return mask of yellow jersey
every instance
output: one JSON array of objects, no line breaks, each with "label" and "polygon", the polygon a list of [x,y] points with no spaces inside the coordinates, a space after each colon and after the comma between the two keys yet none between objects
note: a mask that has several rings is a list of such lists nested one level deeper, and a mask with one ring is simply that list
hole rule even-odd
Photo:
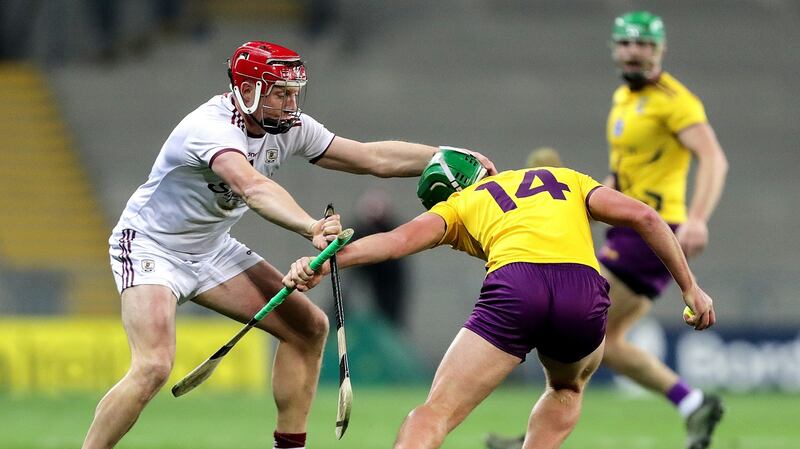
[{"label": "yellow jersey", "polygon": [[451,195],[447,201],[438,203],[429,211],[442,217],[446,224],[446,232],[438,245],[446,244],[485,260],[488,273],[512,262],[549,263],[578,263],[600,270],[594,251],[586,202],[591,192],[602,185],[591,177],[567,168],[544,167],[533,169],[506,171],[484,179],[461,191]]},{"label": "yellow jersey", "polygon": [[610,154],[610,168],[618,190],[651,206],[669,223],[678,224],[686,220],[685,199],[688,173],[691,159],[691,152],[679,142],[677,134],[691,125],[708,122],[702,102],[676,79],[664,71],[655,84],[650,84],[638,91],[631,91],[627,85],[620,86],[615,92],[607,123],[607,136]]}]

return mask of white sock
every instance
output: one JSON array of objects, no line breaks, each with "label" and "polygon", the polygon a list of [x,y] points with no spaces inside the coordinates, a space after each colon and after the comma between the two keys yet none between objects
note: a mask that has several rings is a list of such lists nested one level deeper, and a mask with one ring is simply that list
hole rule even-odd
[{"label": "white sock", "polygon": [[686,418],[699,408],[702,403],[704,396],[702,391],[698,389],[693,389],[688,395],[679,402],[678,407],[679,412],[684,419]]}]

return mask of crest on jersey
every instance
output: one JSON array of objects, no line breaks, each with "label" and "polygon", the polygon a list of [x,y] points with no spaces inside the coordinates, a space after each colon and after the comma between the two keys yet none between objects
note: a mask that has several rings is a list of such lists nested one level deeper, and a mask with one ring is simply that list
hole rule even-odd
[{"label": "crest on jersey", "polygon": [[266,152],[266,162],[269,163],[273,163],[277,161],[279,153],[279,149],[268,149]]},{"label": "crest on jersey", "polygon": [[614,133],[615,137],[619,137],[622,133],[624,128],[624,123],[622,119],[623,118],[618,118],[614,125]]},{"label": "crest on jersey", "polygon": [[154,260],[148,259],[143,259],[141,262],[142,270],[145,272],[153,272],[155,269],[155,264]]}]

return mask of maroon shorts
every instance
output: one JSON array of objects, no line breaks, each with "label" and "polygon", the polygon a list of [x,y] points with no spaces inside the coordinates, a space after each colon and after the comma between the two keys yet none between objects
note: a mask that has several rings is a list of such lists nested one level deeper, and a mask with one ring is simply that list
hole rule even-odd
[{"label": "maroon shorts", "polygon": [[489,273],[484,281],[480,296],[469,318],[464,326],[500,349],[523,360],[534,347],[543,355],[563,363],[572,363],[588,355],[600,345],[605,335],[607,312],[610,302],[608,296],[608,282],[594,269],[585,265],[568,263],[552,264],[512,263]]},{"label": "maroon shorts", "polygon": [[[646,296],[651,299],[658,297],[670,284],[672,277],[670,273],[660,260],[636,231],[630,228],[620,227],[613,227],[608,230],[605,244],[600,251],[598,261],[631,289],[634,293]],[[669,225],[674,232],[678,225]]]}]

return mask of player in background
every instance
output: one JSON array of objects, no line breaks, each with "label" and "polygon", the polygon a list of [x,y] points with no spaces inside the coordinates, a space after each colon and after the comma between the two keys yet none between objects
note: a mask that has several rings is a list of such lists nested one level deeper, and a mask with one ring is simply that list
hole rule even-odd
[{"label": "player in background", "polygon": [[531,151],[525,162],[527,168],[544,167],[559,167],[563,166],[559,152],[554,148],[546,146],[536,148]]},{"label": "player in background", "polygon": [[[341,267],[373,263],[404,256],[445,244],[486,261],[487,274],[473,311],[438,366],[427,401],[413,410],[401,426],[394,449],[438,449],[447,435],[535,348],[546,372],[547,386],[532,411],[523,448],[558,448],[578,422],[585,385],[602,360],[608,301],[608,283],[600,274],[590,232],[589,217],[614,225],[627,226],[639,233],[665,263],[681,288],[685,302],[698,314],[686,321],[697,329],[705,329],[716,322],[712,301],[698,286],[672,231],[653,209],[610,188],[605,187],[588,176],[566,168],[553,168],[507,171],[482,179],[484,172],[477,160],[469,154],[448,151],[437,154],[421,176],[418,194],[429,211],[387,233],[375,234],[352,243],[336,256]],[[284,285],[304,290],[316,285],[330,268],[326,264],[318,274],[309,268],[310,257],[297,260],[283,280]]]},{"label": "player in background", "polygon": [[[612,34],[613,58],[625,83],[615,91],[607,125],[611,174],[603,184],[652,206],[673,229],[687,258],[699,254],[708,242],[707,223],[722,194],[728,164],[724,153],[707,118],[701,100],[661,67],[667,38],[661,18],[646,11],[634,11],[615,18]],[[712,434],[723,413],[721,398],[693,388],[657,358],[628,342],[625,337],[634,324],[652,308],[652,302],[670,285],[669,271],[637,233],[628,227],[615,226],[608,230],[607,239],[599,254],[603,276],[609,280],[612,304],[609,310],[604,364],[613,370],[630,378],[639,384],[666,397],[684,418],[687,431],[686,449],[704,449],[710,445]],[[487,442],[488,449],[519,449],[522,438],[504,438],[491,435]],[[691,157],[697,158],[697,167],[693,196],[687,213],[685,198]]]},{"label": "player in background", "polygon": [[[645,11],[634,11],[615,18],[612,35],[613,57],[625,82],[614,93],[607,125],[611,174],[604,183],[629,196],[652,206],[674,230],[681,247],[688,258],[698,255],[708,243],[708,222],[722,194],[728,165],[725,155],[708,120],[702,103],[694,94],[662,68],[662,58],[667,46],[662,18]],[[634,324],[652,308],[653,302],[670,284],[669,271],[631,228],[615,226],[607,230],[607,239],[599,254],[603,274],[611,283],[607,342],[603,363],[616,372],[625,375],[644,387],[664,395],[678,410],[685,420],[687,435],[686,449],[703,449],[709,446],[713,431],[723,412],[720,398],[693,388],[656,357],[629,343],[625,337]],[[689,167],[693,156],[697,162],[694,189],[688,211],[685,204]]]},{"label": "player in background", "polygon": [[[190,300],[244,324],[281,288],[281,272],[228,234],[231,228],[248,209],[279,226],[308,238],[316,248],[323,248],[341,229],[338,216],[316,220],[303,210],[285,190],[269,178],[289,156],[299,156],[323,168],[382,177],[418,176],[438,148],[397,141],[362,143],[335,135],[311,117],[302,113],[298,103],[307,80],[305,66],[296,52],[268,42],[248,42],[237,48],[229,62],[230,93],[215,96],[185,117],[174,129],[162,147],[146,183],[140,186],[130,199],[109,241],[112,269],[121,297],[121,314],[131,351],[130,371],[100,400],[82,449],[110,449],[129,431],[146,405],[163,386],[172,370],[175,352],[175,316],[177,305]],[[307,415],[317,386],[324,343],[328,333],[328,317],[304,295],[296,291],[256,326],[278,338],[272,377],[273,396],[277,407],[277,421],[274,434],[276,448],[305,448]],[[491,161],[475,153],[489,171],[495,172]]]}]

